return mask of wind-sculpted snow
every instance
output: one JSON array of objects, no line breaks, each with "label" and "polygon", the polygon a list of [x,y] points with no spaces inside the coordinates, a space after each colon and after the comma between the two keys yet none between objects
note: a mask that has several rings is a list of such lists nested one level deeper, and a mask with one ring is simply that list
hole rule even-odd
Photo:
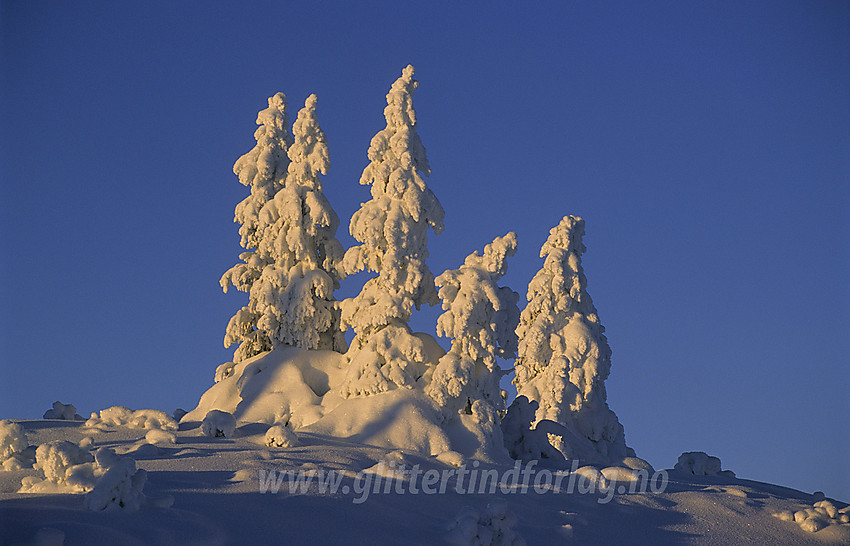
[{"label": "wind-sculpted snow", "polygon": [[387,95],[387,106],[384,111],[387,127],[373,137],[368,153],[370,162],[362,173],[360,184],[371,185],[372,199],[362,204],[351,218],[350,233],[361,245],[350,248],[345,255],[343,265],[347,274],[368,270],[379,275],[368,281],[358,296],[342,301],[342,322],[345,327],[352,327],[357,333],[353,348],[358,349],[365,344],[371,334],[394,321],[408,322],[414,307],[424,304],[433,305],[438,301],[433,276],[427,265],[427,230],[431,229],[437,234],[443,231],[444,210],[422,177],[431,175],[424,147],[416,131],[416,116],[411,98],[419,83],[413,79],[414,69],[408,65]]},{"label": "wind-sculpted snow", "polygon": [[581,255],[586,249],[582,241],[584,233],[584,219],[567,215],[551,232],[540,253],[545,259],[543,267],[530,282],[528,290],[528,304],[521,315],[517,333],[520,341],[514,382],[519,395],[538,403],[534,425],[545,419],[563,425],[571,433],[549,437],[554,446],[568,458],[580,455],[579,446],[571,445],[568,438],[572,435],[587,438],[594,446],[601,460],[613,460],[634,454],[626,445],[622,426],[608,406],[604,382],[610,371],[611,352],[596,310],[586,289],[587,283],[581,263]]},{"label": "wind-sculpted snow", "polygon": [[518,295],[510,288],[498,286],[498,280],[507,272],[507,257],[514,255],[517,248],[516,235],[511,232],[485,246],[483,254],[476,251],[469,255],[459,269],[446,271],[436,279],[444,312],[437,320],[437,334],[453,339],[451,350],[439,361],[426,391],[450,418],[461,411],[470,412],[473,403],[477,400],[485,401],[495,412],[504,411],[504,402],[499,385],[501,374],[496,358],[511,358],[515,355],[517,340],[515,330],[519,314],[517,305]]}]

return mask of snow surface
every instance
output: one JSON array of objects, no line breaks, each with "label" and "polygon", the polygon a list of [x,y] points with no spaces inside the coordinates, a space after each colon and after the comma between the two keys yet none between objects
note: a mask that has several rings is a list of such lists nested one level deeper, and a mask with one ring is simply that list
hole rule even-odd
[{"label": "snow surface", "polygon": [[[38,537],[64,537],[65,544],[248,544],[289,542],[334,544],[370,541],[380,543],[475,544],[468,534],[519,538],[530,544],[608,544],[657,543],[735,544],[745,541],[760,544],[846,544],[850,539],[850,524],[841,521],[849,513],[845,502],[741,478],[672,474],[664,492],[613,493],[608,503],[599,503],[607,494],[545,490],[540,493],[498,489],[492,494],[459,494],[453,478],[443,494],[411,494],[407,488],[411,474],[393,473],[387,462],[443,471],[457,468],[438,459],[310,432],[298,432],[302,445],[290,448],[268,448],[264,441],[269,425],[242,423],[235,438],[211,440],[202,434],[197,422],[184,422],[176,433],[178,444],[161,448],[158,455],[137,459],[134,468],[146,471],[146,480],[131,479],[132,464],[123,462],[109,478],[93,479],[91,490],[110,491],[102,496],[57,486],[56,492],[18,493],[22,480],[41,475],[37,468],[0,472],[0,535],[5,544],[31,543]],[[37,445],[66,442],[76,446],[89,435],[93,440],[92,450],[112,469],[124,450],[144,440],[146,431],[119,425],[107,431],[88,431],[81,422],[16,421],[31,442]],[[321,491],[318,482],[291,493],[285,478],[277,493],[261,493],[261,471],[340,471],[349,493]],[[371,493],[365,501],[357,503],[355,473],[371,468],[391,477],[389,492]],[[589,466],[575,472],[600,478],[605,467]],[[481,464],[480,469],[511,470],[511,465]],[[109,511],[91,511],[94,506],[113,506]],[[126,507],[103,501],[122,498]],[[404,486],[403,493],[396,492],[396,483]]]}]

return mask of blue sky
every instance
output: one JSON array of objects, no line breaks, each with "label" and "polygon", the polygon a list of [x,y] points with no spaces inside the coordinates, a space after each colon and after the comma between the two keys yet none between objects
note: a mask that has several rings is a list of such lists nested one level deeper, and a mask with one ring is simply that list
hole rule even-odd
[{"label": "blue sky", "polygon": [[[341,219],[339,239],[349,247],[348,218],[370,194],[358,181],[370,139],[383,125],[384,94],[408,62],[417,68],[419,130],[433,169],[429,184],[446,209],[446,232],[431,239],[431,269],[438,274],[507,230],[517,232],[520,246],[504,282],[524,296],[549,229],[568,213],[587,220],[585,271],[614,354],[608,401],[625,426],[627,442],[657,467],[671,467],[681,451],[706,450],[740,475],[850,499],[847,469],[850,377],[850,262],[850,6],[845,2],[669,2],[428,3],[428,8],[374,2],[226,3],[3,2],[0,6],[2,117],[2,224],[0,284],[0,417],[37,418],[58,398],[85,414],[113,405],[190,410],[211,382],[214,368],[233,354],[221,346],[226,323],[246,296],[221,293],[217,280],[240,253],[232,209],[247,193],[231,172],[233,162],[252,147],[255,114],[277,90],[288,94],[293,115],[311,92],[319,95],[318,118],[330,141],[331,171],[325,178],[326,193]],[[418,314],[413,325],[432,334],[437,309]],[[362,274],[343,284],[340,297],[357,293]]]}]

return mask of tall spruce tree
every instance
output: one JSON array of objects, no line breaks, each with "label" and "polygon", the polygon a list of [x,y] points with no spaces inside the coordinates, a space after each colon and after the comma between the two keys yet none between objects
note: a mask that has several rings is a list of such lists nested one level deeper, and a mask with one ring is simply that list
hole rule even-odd
[{"label": "tall spruce tree", "polygon": [[608,458],[624,457],[633,453],[626,447],[623,429],[616,416],[608,407],[604,382],[610,371],[611,351],[593,303],[587,291],[587,281],[581,263],[581,254],[586,251],[583,241],[585,221],[577,216],[567,216],[552,230],[539,255],[546,258],[543,266],[528,286],[528,304],[521,315],[517,333],[520,340],[514,381],[520,398],[524,396],[537,406],[532,426],[543,420],[550,420],[565,426],[572,433],[563,436],[556,448],[570,459],[583,447],[566,445],[575,437],[587,439],[600,456]]},{"label": "tall spruce tree", "polygon": [[[431,175],[425,149],[416,131],[417,121],[412,99],[414,91],[418,86],[412,66],[407,66],[389,90],[384,116],[387,126],[373,137],[368,153],[370,162],[363,172],[359,183],[371,186],[372,199],[364,203],[351,219],[349,232],[361,244],[347,250],[343,261],[346,274],[369,270],[378,275],[367,281],[358,295],[341,302],[343,327],[353,327],[356,335],[349,352],[352,360],[348,375],[342,387],[343,397],[381,392],[399,386],[410,386],[420,377],[423,349],[421,340],[412,335],[407,324],[414,309],[424,304],[435,305],[438,301],[433,275],[427,265],[427,231],[431,229],[438,234],[443,230],[444,210],[422,177]],[[388,343],[396,344],[391,352]]]},{"label": "tall spruce tree", "polygon": [[270,260],[250,290],[251,299],[258,315],[257,328],[269,337],[273,346],[284,344],[310,349],[328,349],[344,352],[347,346],[339,324],[339,313],[332,295],[344,274],[342,267],[343,248],[335,236],[339,223],[337,215],[325,197],[319,176],[327,173],[330,164],[326,137],[318,123],[316,115],[317,96],[309,95],[293,126],[293,143],[288,150],[289,164],[284,187],[260,209],[258,253]]},{"label": "tall spruce tree", "polygon": [[[239,158],[232,168],[242,184],[250,188],[250,195],[236,206],[234,221],[240,224],[241,246],[247,250],[239,255],[241,261],[224,273],[219,283],[226,293],[231,286],[248,293],[272,259],[258,250],[261,235],[259,227],[261,210],[283,186],[290,162],[287,153],[293,141],[289,129],[286,96],[279,92],[268,99],[268,107],[258,113],[256,122],[259,126],[254,135],[256,143],[253,149]],[[224,340],[225,348],[238,343],[233,360],[237,362],[271,349],[273,344],[267,334],[257,328],[260,315],[253,299],[229,320]]]}]

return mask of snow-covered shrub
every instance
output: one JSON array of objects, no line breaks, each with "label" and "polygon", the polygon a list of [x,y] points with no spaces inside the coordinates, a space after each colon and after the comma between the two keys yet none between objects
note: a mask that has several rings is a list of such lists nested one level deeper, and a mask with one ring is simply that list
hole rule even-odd
[{"label": "snow-covered shrub", "polygon": [[431,175],[424,147],[416,131],[417,118],[413,106],[413,93],[418,86],[412,66],[408,66],[393,84],[387,96],[387,105],[384,111],[387,126],[373,137],[368,153],[369,161],[359,181],[363,185],[371,185],[371,197],[351,218],[350,233],[361,245],[350,248],[345,254],[343,265],[346,273],[353,274],[365,270],[376,272],[378,276],[367,281],[357,296],[341,302],[343,327],[353,327],[357,335],[350,349],[357,350],[364,346],[373,333],[394,322],[408,323],[414,307],[418,308],[423,304],[434,305],[438,302],[433,275],[427,265],[427,230],[431,229],[437,234],[443,231],[444,210],[422,177]]},{"label": "snow-covered shrub", "polygon": [[270,427],[265,434],[265,445],[271,447],[276,447],[285,448],[298,446],[300,443],[297,436],[292,430],[288,422],[285,424],[280,424]]},{"label": "snow-covered shrub", "polygon": [[[256,122],[260,127],[253,133],[257,143],[253,149],[238,159],[234,165],[234,171],[243,185],[250,187],[250,195],[236,206],[234,221],[241,224],[239,231],[241,238],[240,244],[248,251],[239,255],[241,262],[226,270],[219,283],[226,293],[231,285],[242,292],[250,292],[255,281],[260,278],[264,268],[271,263],[271,259],[257,251],[262,234],[259,229],[261,209],[283,186],[289,164],[287,152],[293,141],[289,128],[289,118],[287,113],[286,95],[278,93],[268,99],[268,107],[258,113]],[[239,342],[233,361],[237,362],[272,349],[271,341],[266,333],[256,328],[259,315],[254,301],[249,301],[249,305],[240,309],[229,321],[224,341],[225,348]]]},{"label": "snow-covered shrub", "polygon": [[89,490],[92,486],[95,468],[90,464],[95,460],[89,451],[69,441],[53,441],[40,445],[36,450],[36,462],[33,467],[43,472],[45,480],[54,484],[67,486],[69,490],[76,492]]},{"label": "snow-covered shrub", "polygon": [[52,409],[46,411],[43,416],[44,419],[73,420],[83,420],[85,419],[76,413],[76,407],[71,404],[64,404],[57,400],[53,405]]},{"label": "snow-covered shrub", "polygon": [[521,546],[526,544],[514,529],[518,521],[515,515],[507,510],[507,504],[500,499],[487,505],[486,509],[483,514],[471,507],[464,508],[451,524],[449,534],[445,537],[449,543],[458,545],[483,546]]},{"label": "snow-covered shrub", "polygon": [[721,474],[721,461],[718,457],[710,456],[704,452],[684,452],[678,458],[673,470],[678,473],[690,475],[707,476],[716,476]]},{"label": "snow-covered shrub", "polygon": [[212,410],[207,413],[202,422],[201,428],[203,433],[209,437],[222,437],[229,438],[233,437],[236,427],[236,421],[232,414],[218,410]]},{"label": "snow-covered shrub", "polygon": [[384,392],[400,387],[412,389],[423,376],[428,368],[428,352],[423,339],[412,333],[407,324],[393,319],[388,325],[374,333],[359,349],[353,352],[347,372],[340,388],[340,394],[344,397],[362,396]]},{"label": "snow-covered shrub", "polygon": [[33,458],[25,432],[20,425],[9,420],[0,420],[0,466],[4,470],[10,471],[25,468],[32,466]]},{"label": "snow-covered shrub", "polygon": [[84,424],[88,428],[102,429],[105,425],[120,426],[146,430],[157,429],[167,431],[176,431],[179,427],[174,418],[162,411],[149,409],[132,410],[123,406],[114,406],[103,410],[98,414],[93,412],[91,418]]},{"label": "snow-covered shrub", "polygon": [[499,413],[506,408],[499,384],[502,375],[496,357],[511,358],[515,356],[517,341],[515,330],[519,316],[517,304],[518,294],[509,288],[498,286],[497,282],[507,271],[506,258],[515,254],[517,246],[516,235],[511,232],[485,246],[483,254],[476,251],[469,255],[460,269],[444,271],[436,280],[444,312],[437,320],[437,334],[452,338],[452,346],[449,352],[440,359],[426,391],[445,412],[450,417],[461,411],[470,413],[475,400],[483,401]]},{"label": "snow-covered shrub", "polygon": [[850,506],[839,509],[829,500],[824,499],[814,503],[812,507],[796,511],[786,510],[773,515],[782,520],[796,523],[805,531],[814,533],[831,525],[845,525],[850,523]]},{"label": "snow-covered shrub", "polygon": [[181,408],[177,408],[172,412],[172,416],[176,422],[180,423],[179,422],[187,413],[187,411]]},{"label": "snow-covered shrub", "polygon": [[159,429],[152,429],[145,434],[145,441],[150,444],[177,444],[177,438],[174,433]]},{"label": "snow-covered shrub", "polygon": [[112,510],[122,509],[132,511],[138,510],[144,502],[145,497],[142,491],[147,477],[146,471],[142,469],[136,469],[136,461],[129,457],[117,457],[102,461],[98,456],[98,464],[107,469],[99,478],[94,486],[86,495],[84,499],[84,504],[86,508],[93,511]]},{"label": "snow-covered shrub", "polygon": [[545,431],[545,426],[539,426],[550,421],[540,422],[534,425],[536,411],[539,405],[537,402],[530,402],[526,396],[518,396],[511,405],[506,415],[501,422],[501,428],[503,433],[504,445],[513,459],[525,461],[547,459],[563,461],[565,456],[551,444],[549,438]]},{"label": "snow-covered shrub", "polygon": [[[567,215],[552,231],[539,253],[545,260],[543,267],[534,277],[528,287],[528,304],[521,315],[517,333],[520,341],[514,382],[520,395],[539,403],[534,423],[547,419],[562,425],[575,435],[589,440],[596,450],[599,459],[612,461],[635,454],[626,446],[622,426],[607,404],[604,382],[609,375],[611,352],[596,310],[587,291],[587,282],[581,263],[581,255],[586,249],[582,241],[584,233],[584,219]],[[569,458],[570,445],[556,446]]]}]

